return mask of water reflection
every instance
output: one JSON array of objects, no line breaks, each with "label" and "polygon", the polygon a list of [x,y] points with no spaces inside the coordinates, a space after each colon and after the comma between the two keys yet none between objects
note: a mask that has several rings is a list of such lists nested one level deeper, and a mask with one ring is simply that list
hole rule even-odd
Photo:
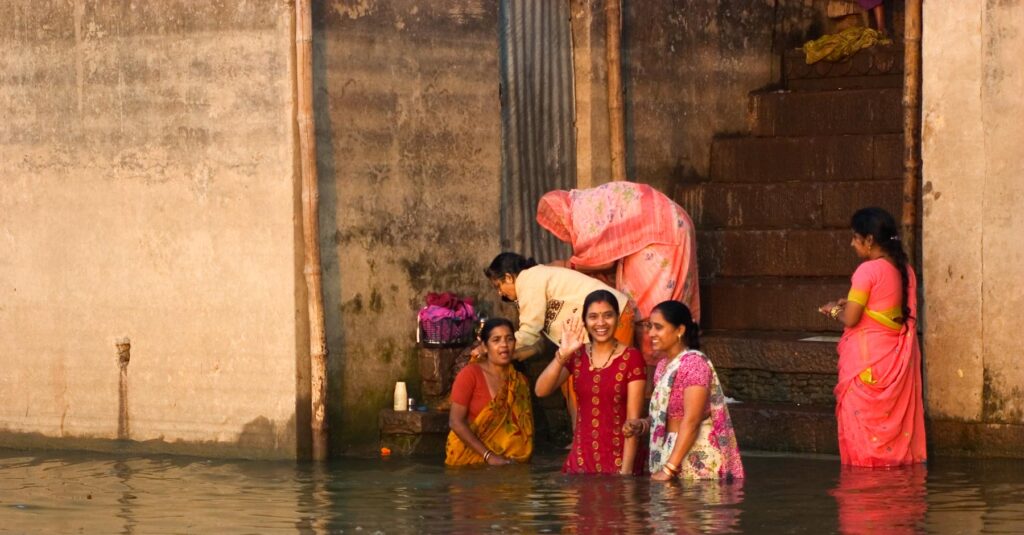
[{"label": "water reflection", "polygon": [[896,535],[918,533],[922,531],[928,506],[926,485],[927,467],[919,464],[894,468],[877,468],[843,467],[840,472],[838,484],[831,492],[838,505],[839,532],[849,535],[875,535],[881,533]]},{"label": "water reflection", "polygon": [[324,465],[262,462],[235,462],[163,457],[122,457],[81,454],[41,455],[0,451],[0,531],[44,533],[295,533],[315,535],[331,533],[439,533],[521,532],[540,533],[839,533],[1015,533],[1024,525],[1024,463],[948,462],[895,470],[841,469],[835,458],[745,455],[748,479],[727,486],[714,482],[663,484],[632,477],[567,477],[559,471],[564,454],[541,455],[530,465],[500,468],[445,469],[438,460],[345,460]]}]

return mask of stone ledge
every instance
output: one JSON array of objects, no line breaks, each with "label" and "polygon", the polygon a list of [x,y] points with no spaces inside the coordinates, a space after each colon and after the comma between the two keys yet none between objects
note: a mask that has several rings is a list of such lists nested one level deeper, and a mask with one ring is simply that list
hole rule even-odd
[{"label": "stone ledge", "polygon": [[950,420],[926,420],[929,454],[938,456],[984,458],[1001,458],[1024,459],[1024,425],[1014,424],[954,421]]},{"label": "stone ledge", "polygon": [[[764,403],[742,403],[728,406],[741,449],[811,453],[838,454],[836,421],[833,407]],[[1016,424],[930,420],[925,421],[929,457],[955,457],[1024,459],[1024,425]]]},{"label": "stone ledge", "polygon": [[423,412],[417,411],[395,411],[391,409],[382,409],[379,414],[379,428],[382,435],[406,434],[410,435],[435,433],[436,434],[443,434],[448,432],[448,412],[432,411]]},{"label": "stone ledge", "polygon": [[744,331],[751,330],[770,331],[823,332],[827,331],[840,332],[839,324],[816,311],[820,305],[845,295],[849,289],[849,277],[759,277],[743,278],[728,278],[707,279],[701,280],[702,312],[702,324],[711,329]]},{"label": "stone ledge", "polygon": [[741,449],[829,454],[838,454],[837,427],[833,408],[829,407],[786,404],[752,403],[741,403],[728,406]]},{"label": "stone ledge", "polygon": [[[838,356],[835,342],[804,342],[799,340],[821,333],[766,332],[748,331],[719,332],[709,331],[701,337],[702,349],[712,360],[716,367],[730,369],[746,369],[763,370],[781,373],[806,373],[836,375],[838,367]],[[827,333],[829,337],[838,333]]]}]

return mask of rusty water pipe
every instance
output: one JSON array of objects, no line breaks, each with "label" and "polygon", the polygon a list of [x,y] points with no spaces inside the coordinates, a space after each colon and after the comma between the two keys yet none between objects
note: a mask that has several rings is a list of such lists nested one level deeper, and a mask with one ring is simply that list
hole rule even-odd
[{"label": "rusty water pipe", "polygon": [[296,118],[299,134],[299,148],[302,186],[301,191],[304,252],[304,273],[307,289],[307,305],[309,318],[312,458],[316,461],[326,460],[328,453],[328,445],[325,420],[326,376],[326,362],[327,356],[319,240],[318,209],[319,198],[316,162],[315,128],[313,116],[313,73],[311,0],[295,0],[296,80],[297,113]]},{"label": "rusty water pipe", "polygon": [[920,192],[921,166],[920,147],[921,139],[921,56],[922,0],[907,0],[905,4],[904,59],[904,73],[902,102],[903,114],[903,136],[904,140],[902,214],[901,221],[903,238],[911,263],[917,265],[919,243],[918,242],[917,222]]},{"label": "rusty water pipe", "polygon": [[609,125],[610,161],[611,180],[616,181],[626,180],[625,143],[625,129],[623,95],[621,72],[621,39],[622,19],[621,0],[607,0],[605,1],[607,82]]}]

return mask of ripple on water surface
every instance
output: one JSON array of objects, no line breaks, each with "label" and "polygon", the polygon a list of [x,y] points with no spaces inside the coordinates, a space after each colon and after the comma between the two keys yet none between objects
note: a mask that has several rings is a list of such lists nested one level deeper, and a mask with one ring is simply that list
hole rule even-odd
[{"label": "ripple on water surface", "polygon": [[449,532],[690,533],[1024,533],[1024,463],[939,459],[930,465],[892,470],[841,469],[835,458],[746,454],[747,480],[739,482],[665,485],[630,477],[569,477],[560,475],[561,455],[541,455],[530,465],[497,468],[448,469],[432,461],[346,459],[321,466],[283,462],[214,461],[179,457],[117,457],[94,454],[40,454],[0,450],[0,531],[44,533],[372,533]]}]

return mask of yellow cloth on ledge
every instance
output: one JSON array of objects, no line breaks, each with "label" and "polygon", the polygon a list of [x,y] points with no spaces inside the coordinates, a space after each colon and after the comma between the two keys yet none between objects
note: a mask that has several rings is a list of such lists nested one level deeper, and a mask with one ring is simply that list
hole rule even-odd
[{"label": "yellow cloth on ledge", "polygon": [[886,38],[876,30],[870,28],[857,26],[846,29],[838,33],[826,35],[814,40],[806,42],[802,48],[806,56],[806,63],[811,64],[824,60],[835,62],[848,58],[860,50],[871,47],[877,44],[888,45],[892,44],[891,39]]}]

